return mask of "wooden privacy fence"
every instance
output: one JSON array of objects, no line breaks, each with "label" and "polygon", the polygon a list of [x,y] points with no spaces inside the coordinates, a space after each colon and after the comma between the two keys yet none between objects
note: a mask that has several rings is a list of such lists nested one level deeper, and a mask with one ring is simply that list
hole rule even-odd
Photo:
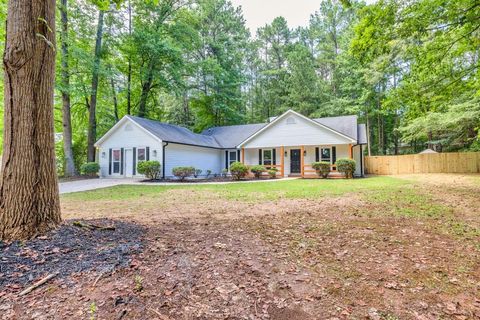
[{"label": "wooden privacy fence", "polygon": [[389,175],[419,173],[480,173],[480,152],[471,152],[469,153],[447,153],[425,154],[402,155],[394,156],[375,156],[365,157],[365,169],[368,174]]}]

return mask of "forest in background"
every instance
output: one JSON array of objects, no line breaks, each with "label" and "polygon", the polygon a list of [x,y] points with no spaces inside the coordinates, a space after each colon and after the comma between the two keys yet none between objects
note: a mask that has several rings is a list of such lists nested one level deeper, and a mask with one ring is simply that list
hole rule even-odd
[{"label": "forest in background", "polygon": [[[280,17],[251,34],[246,27],[242,11],[225,0],[128,0],[117,3],[106,0],[58,0],[57,21],[57,66],[55,104],[55,124],[59,139],[57,143],[59,173],[76,171],[82,163],[94,159],[93,143],[127,113],[184,126],[197,132],[212,126],[262,122],[291,108],[307,116],[318,117],[357,114],[362,122],[367,123],[370,146],[366,152],[374,155],[418,152],[429,146],[440,151],[480,150],[479,52],[480,46],[480,2],[473,0],[442,0],[382,1],[369,5],[360,2],[327,0],[319,2],[319,9],[312,14],[307,27],[292,29],[284,18]],[[7,0],[0,0],[0,20],[4,26]],[[2,49],[6,30],[0,28],[0,40]],[[3,81],[0,80],[1,102],[3,111]]]}]

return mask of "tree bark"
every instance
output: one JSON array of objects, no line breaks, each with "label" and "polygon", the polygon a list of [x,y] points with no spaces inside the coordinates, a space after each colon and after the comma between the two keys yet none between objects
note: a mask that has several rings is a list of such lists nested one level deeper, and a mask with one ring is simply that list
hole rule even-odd
[{"label": "tree bark", "polygon": [[147,99],[153,83],[153,79],[154,77],[153,73],[154,63],[156,63],[152,60],[149,64],[145,81],[142,86],[142,90],[139,103],[138,116],[144,118],[146,115],[147,110],[146,109]]},{"label": "tree bark", "polygon": [[[131,55],[129,51],[128,56],[128,64],[127,85],[127,114],[131,116],[131,82],[132,74]],[[129,36],[133,35],[132,34],[132,15],[131,4],[130,0],[129,0],[128,5],[129,22],[128,24],[129,32]]]},{"label": "tree bark", "polygon": [[112,75],[110,78],[111,89],[112,93],[114,109],[114,112],[115,122],[117,122],[119,121],[118,102],[115,86],[115,83]]},{"label": "tree bark", "polygon": [[102,44],[103,28],[104,15],[104,11],[100,10],[99,13],[97,29],[95,49],[94,58],[94,64],[92,74],[92,79],[91,94],[89,106],[89,117],[88,136],[87,140],[88,144],[88,148],[87,155],[88,162],[95,162],[95,147],[94,145],[96,141],[96,112],[97,94],[99,79],[99,73]]},{"label": "tree bark", "polygon": [[56,227],[61,221],[55,159],[53,108],[53,102],[55,67],[55,0],[9,0],[8,7],[6,28],[6,40],[3,60],[5,75],[4,99],[5,104],[4,115],[4,149],[0,182],[0,239],[7,240],[30,238]]},{"label": "tree bark", "polygon": [[71,106],[70,97],[70,90],[69,65],[68,61],[69,57],[68,32],[68,23],[67,0],[61,0],[60,10],[61,18],[61,48],[62,52],[61,67],[61,83],[62,105],[63,138],[63,145],[65,161],[64,176],[68,177],[77,175],[76,168],[75,170],[72,142]]}]

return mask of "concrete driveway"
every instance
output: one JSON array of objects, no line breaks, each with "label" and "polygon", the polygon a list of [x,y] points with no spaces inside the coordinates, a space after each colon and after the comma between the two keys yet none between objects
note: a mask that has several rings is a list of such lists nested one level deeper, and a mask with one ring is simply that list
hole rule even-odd
[{"label": "concrete driveway", "polygon": [[134,184],[140,180],[133,179],[127,179],[124,178],[120,179],[88,179],[78,180],[66,182],[60,182],[59,185],[60,194],[76,192],[92,190],[103,188],[110,187],[123,184]]}]

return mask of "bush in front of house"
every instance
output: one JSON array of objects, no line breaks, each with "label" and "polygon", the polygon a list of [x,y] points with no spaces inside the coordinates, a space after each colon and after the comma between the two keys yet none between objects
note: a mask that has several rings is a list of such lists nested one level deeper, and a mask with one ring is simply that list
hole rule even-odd
[{"label": "bush in front of house", "polygon": [[331,166],[330,162],[320,161],[322,162],[315,162],[311,164],[312,168],[316,170],[316,173],[320,176],[324,178],[327,178],[330,171],[330,166]]},{"label": "bush in front of house", "polygon": [[172,169],[172,172],[175,177],[179,178],[180,181],[182,181],[186,179],[186,178],[194,175],[195,173],[195,169],[194,167],[190,167],[186,166],[188,167],[176,167]]},{"label": "bush in front of house", "polygon": [[203,171],[200,169],[195,169],[194,176],[196,178],[198,178],[201,174]]},{"label": "bush in front of house", "polygon": [[338,172],[340,172],[344,174],[346,178],[353,178],[353,173],[355,172],[356,164],[355,160],[348,158],[340,158],[335,162],[336,166]]},{"label": "bush in front of house", "polygon": [[239,180],[245,177],[248,173],[248,167],[244,164],[240,162],[235,162],[230,165],[230,172],[232,176],[235,180]]},{"label": "bush in front of house", "polygon": [[268,174],[271,179],[275,179],[277,174],[277,171],[279,171],[275,168],[271,168],[273,169],[268,170]]},{"label": "bush in front of house", "polygon": [[222,177],[226,178],[228,174],[228,169],[222,169],[221,174]]},{"label": "bush in front of house", "polygon": [[212,171],[210,170],[206,170],[206,178],[208,179],[212,173]]},{"label": "bush in front of house", "polygon": [[266,168],[262,165],[255,165],[251,167],[250,170],[258,180],[262,174],[262,173],[266,171]]},{"label": "bush in front of house", "polygon": [[100,169],[100,165],[98,163],[94,162],[88,162],[83,164],[82,163],[80,170],[81,168],[81,173],[88,176],[95,177]]},{"label": "bush in front of house", "polygon": [[161,165],[158,161],[141,161],[143,162],[139,162],[137,166],[137,170],[139,174],[145,175],[145,177],[151,180],[155,180],[159,178],[160,177],[160,173]]}]

